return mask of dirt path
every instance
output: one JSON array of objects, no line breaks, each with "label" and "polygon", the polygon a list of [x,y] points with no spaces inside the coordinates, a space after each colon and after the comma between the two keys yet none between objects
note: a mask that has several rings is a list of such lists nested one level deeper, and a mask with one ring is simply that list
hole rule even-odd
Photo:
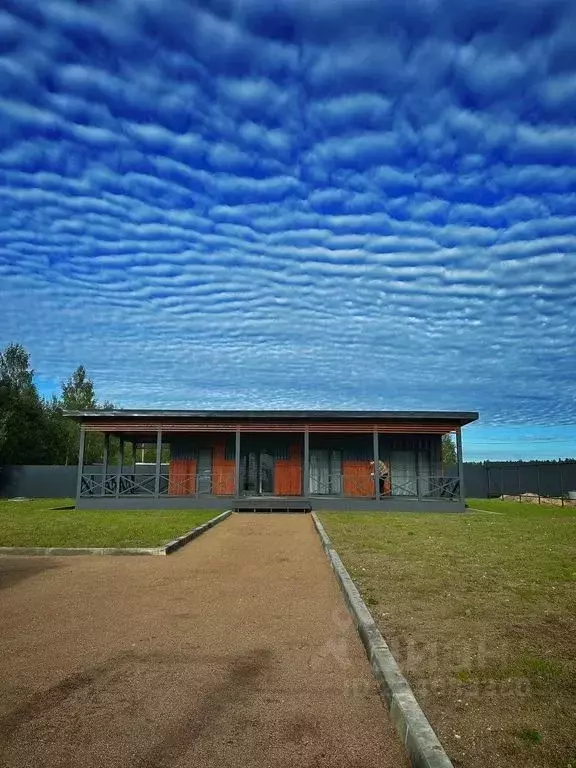
[{"label": "dirt path", "polygon": [[132,557],[0,558],[0,765],[4,767],[134,768],[257,766],[268,768],[292,766],[405,767],[402,748],[376,692],[368,664],[308,515],[236,515],[168,558]]}]

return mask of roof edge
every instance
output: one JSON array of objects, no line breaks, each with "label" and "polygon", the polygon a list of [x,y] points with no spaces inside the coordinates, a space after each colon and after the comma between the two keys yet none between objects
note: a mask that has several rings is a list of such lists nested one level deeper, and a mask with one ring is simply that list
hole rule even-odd
[{"label": "roof edge", "polygon": [[91,419],[139,419],[144,418],[155,419],[183,419],[187,418],[206,419],[333,419],[347,420],[351,419],[366,420],[436,420],[445,419],[465,425],[479,419],[479,413],[472,411],[379,411],[309,410],[205,410],[143,409],[115,409],[113,410],[65,410],[64,414],[68,417],[80,421]]}]

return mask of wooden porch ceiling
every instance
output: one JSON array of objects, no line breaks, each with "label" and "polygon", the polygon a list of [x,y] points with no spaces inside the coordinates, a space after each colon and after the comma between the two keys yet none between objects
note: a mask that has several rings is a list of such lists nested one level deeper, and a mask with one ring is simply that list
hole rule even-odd
[{"label": "wooden porch ceiling", "polygon": [[444,434],[455,430],[462,425],[458,422],[443,421],[439,422],[380,422],[376,423],[358,422],[313,422],[308,424],[296,423],[257,423],[205,422],[171,421],[141,422],[134,419],[124,421],[113,419],[107,420],[103,419],[93,420],[86,419],[83,423],[86,430],[92,432],[104,432],[154,436],[159,428],[164,434],[175,433],[234,433],[238,428],[244,433],[303,433],[307,431],[311,434],[371,434],[375,431],[381,434]]}]

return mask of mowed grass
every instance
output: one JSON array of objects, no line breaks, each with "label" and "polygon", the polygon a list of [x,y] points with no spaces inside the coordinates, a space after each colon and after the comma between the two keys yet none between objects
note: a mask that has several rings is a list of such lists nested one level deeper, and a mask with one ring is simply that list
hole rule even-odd
[{"label": "mowed grass", "polygon": [[469,500],[469,506],[479,510],[460,514],[413,513],[381,514],[322,513],[322,522],[362,594],[456,768],[503,768],[514,764],[532,768],[576,768],[576,509],[490,500]]},{"label": "mowed grass", "polygon": [[75,510],[71,499],[37,499],[24,501],[0,500],[0,546],[41,547],[140,547],[163,545],[215,516],[219,512],[215,510],[161,510],[123,511]]}]

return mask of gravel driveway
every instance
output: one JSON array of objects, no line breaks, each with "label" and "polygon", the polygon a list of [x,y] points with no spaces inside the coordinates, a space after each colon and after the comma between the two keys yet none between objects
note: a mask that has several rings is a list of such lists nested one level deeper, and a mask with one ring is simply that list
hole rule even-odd
[{"label": "gravel driveway", "polygon": [[268,768],[292,766],[405,767],[403,750],[377,694],[369,666],[308,515],[245,515],[233,516],[170,557],[136,557],[0,558],[0,765],[4,767],[126,768],[257,766]]}]

